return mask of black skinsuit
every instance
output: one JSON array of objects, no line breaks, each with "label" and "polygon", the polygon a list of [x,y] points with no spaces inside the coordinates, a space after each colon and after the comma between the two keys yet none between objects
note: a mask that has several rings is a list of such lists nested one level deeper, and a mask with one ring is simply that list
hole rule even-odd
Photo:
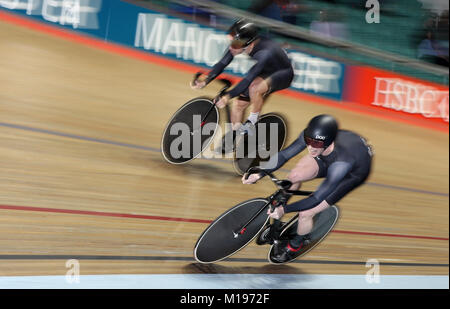
[{"label": "black skinsuit", "polygon": [[[335,140],[334,150],[327,156],[319,156],[314,158],[319,166],[319,170],[317,178],[325,178],[316,191],[308,197],[300,201],[284,206],[285,212],[304,211],[312,208],[316,206],[324,200],[330,205],[335,204],[348,193],[363,183],[370,174],[372,158],[372,151],[365,139],[350,131],[344,130],[339,130]],[[261,167],[268,172],[272,172],[278,169],[282,166],[290,159],[305,149],[304,132],[302,132],[298,138],[289,146],[274,156]],[[270,166],[274,168],[263,168]]]},{"label": "black skinsuit", "polygon": [[[249,98],[248,88],[253,80],[258,77],[266,78],[270,77],[270,88],[267,94],[290,87],[294,74],[291,62],[287,54],[276,42],[264,37],[260,37],[253,49],[248,55],[258,62],[250,69],[245,77],[232,89],[226,93],[232,98],[241,95],[240,99],[248,100]],[[228,49],[227,51],[221,60],[217,63],[214,66],[208,75],[206,82],[210,82],[223,72],[226,66],[230,64],[234,57]]]}]

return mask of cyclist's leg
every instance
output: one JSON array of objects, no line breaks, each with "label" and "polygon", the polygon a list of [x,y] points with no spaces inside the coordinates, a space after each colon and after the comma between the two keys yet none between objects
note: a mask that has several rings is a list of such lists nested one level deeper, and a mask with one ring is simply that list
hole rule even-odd
[{"label": "cyclist's leg", "polygon": [[[246,134],[250,132],[254,132],[254,126],[258,120],[264,101],[265,95],[268,91],[269,87],[265,79],[261,77],[256,77],[252,82],[246,91],[240,95],[233,106],[231,113],[231,117],[233,125],[233,130],[238,130],[242,134]],[[249,105],[253,105],[247,120],[243,123],[243,117],[245,110]]]},{"label": "cyclist's leg", "polygon": [[254,113],[260,113],[266,97],[270,90],[270,77],[265,79],[262,77],[258,77],[250,84],[249,89],[249,94],[250,100],[252,107],[251,112]]},{"label": "cyclist's leg", "polygon": [[232,152],[235,148],[235,141],[237,134],[237,130],[241,127],[242,123],[242,119],[246,108],[250,105],[250,100],[248,96],[244,93],[237,98],[233,103],[231,107],[230,115],[231,127],[227,124],[225,130],[227,133],[223,135],[222,140],[222,144],[220,150],[216,150],[224,154]]},{"label": "cyclist's leg", "polygon": [[253,126],[255,125],[259,118],[263,106],[265,101],[269,96],[272,93],[289,87],[291,82],[293,78],[293,71],[289,69],[283,69],[276,72],[268,76],[267,73],[263,73],[259,76],[250,84],[249,89],[249,93],[250,101],[252,106],[250,114],[247,121],[244,126],[248,127],[243,129],[250,132]]},{"label": "cyclist's leg", "polygon": [[320,204],[313,208],[308,210],[299,212],[298,221],[297,234],[300,235],[305,235],[309,234],[312,230],[313,226],[313,217],[317,214],[328,208],[330,205],[326,202],[328,201],[322,201]]},{"label": "cyclist's leg", "polygon": [[[324,162],[318,158],[315,158],[308,154],[297,163],[297,164],[287,177],[293,184],[290,190],[298,190],[303,182],[317,178],[325,177],[327,168]],[[313,225],[313,218],[315,214],[329,207],[323,203],[310,210],[303,212],[299,212],[297,232],[297,235],[290,240],[291,247],[300,247],[306,236],[312,229]]]},{"label": "cyclist's leg", "polygon": [[294,77],[293,70],[291,68],[280,70],[275,72],[270,75],[263,73],[259,76],[253,80],[249,87],[249,94],[250,100],[252,107],[252,113],[260,113],[262,109],[265,99],[272,93],[289,87]]},{"label": "cyclist's leg", "polygon": [[299,212],[298,225],[297,233],[300,235],[305,235],[311,232],[313,225],[313,217],[320,212],[326,209],[331,205],[333,205],[336,203],[349,193],[362,184],[365,180],[355,176],[351,176],[343,179],[342,181],[336,188],[327,198],[314,208],[304,211]]},{"label": "cyclist's leg", "polygon": [[[238,100],[241,101],[248,100],[252,106],[251,111],[246,124],[242,129],[245,131],[252,130],[251,126],[254,126],[258,119],[266,98],[272,93],[279,90],[288,88],[293,78],[292,70],[280,70],[269,76],[263,74],[255,78],[251,83],[246,92],[241,95]],[[239,128],[239,121],[242,121],[244,110],[249,106],[242,101],[239,106],[236,106],[236,112],[232,111],[233,117],[233,129]],[[251,124],[249,128],[245,128],[248,124],[249,121]]]},{"label": "cyclist's leg", "polygon": [[231,111],[230,119],[232,123],[232,128],[233,130],[237,130],[242,123],[243,116],[246,109],[251,103],[250,104],[250,99],[245,94],[240,96],[239,96],[234,102],[232,106]]},{"label": "cyclist's leg", "polygon": [[313,222],[312,218],[318,213],[324,210],[330,206],[324,201],[315,207],[306,211],[300,212],[299,213],[297,232],[295,236],[290,236],[288,240],[284,240],[279,242],[274,249],[274,260],[283,263],[294,259],[300,255],[302,251],[301,250],[304,246],[309,244],[310,242],[308,235],[311,231],[313,227]]},{"label": "cyclist's leg", "polygon": [[290,87],[291,84],[294,77],[294,73],[291,67],[287,69],[284,69],[277,71],[270,75],[264,78],[264,84],[261,85],[258,91],[262,92],[262,95],[265,100],[269,95],[273,93]]},{"label": "cyclist's leg", "polygon": [[[269,87],[266,81],[263,77],[256,77],[252,82],[246,91],[239,96],[232,108],[231,114],[231,118],[233,125],[233,130],[237,130],[240,129],[240,134],[244,134],[254,130],[254,126],[258,120],[264,101],[266,92],[268,94]],[[247,120],[243,122],[243,117],[245,110],[249,105],[253,105]]]}]

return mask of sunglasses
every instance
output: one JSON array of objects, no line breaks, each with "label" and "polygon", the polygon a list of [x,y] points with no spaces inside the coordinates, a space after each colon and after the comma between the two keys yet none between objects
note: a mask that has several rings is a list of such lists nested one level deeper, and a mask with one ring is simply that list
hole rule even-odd
[{"label": "sunglasses", "polygon": [[308,145],[314,148],[325,148],[324,143],[324,141],[319,141],[308,137],[304,137],[306,145]]},{"label": "sunglasses", "polygon": [[246,47],[246,42],[247,44],[246,40],[237,39],[233,39],[230,44],[233,49],[241,49]]}]

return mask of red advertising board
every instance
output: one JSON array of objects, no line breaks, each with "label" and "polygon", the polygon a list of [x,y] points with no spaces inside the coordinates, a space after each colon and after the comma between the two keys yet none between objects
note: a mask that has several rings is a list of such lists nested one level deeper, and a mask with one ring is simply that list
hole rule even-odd
[{"label": "red advertising board", "polygon": [[363,66],[353,66],[349,65],[346,68],[342,101],[364,105],[368,108],[382,112],[394,118],[403,119],[407,119],[413,122],[424,124],[430,127],[448,131],[449,119],[449,88],[445,86],[386,71]]}]

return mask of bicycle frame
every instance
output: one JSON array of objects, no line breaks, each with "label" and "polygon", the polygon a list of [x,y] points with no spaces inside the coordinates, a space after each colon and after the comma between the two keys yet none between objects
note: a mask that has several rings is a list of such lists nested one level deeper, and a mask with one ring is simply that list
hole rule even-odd
[{"label": "bicycle frame", "polygon": [[[267,198],[268,202],[253,216],[242,226],[236,230],[233,231],[234,239],[245,233],[246,228],[269,204],[272,213],[276,207],[281,206],[276,199],[277,196],[290,194],[295,195],[300,195],[304,196],[309,195],[313,193],[312,191],[292,190],[286,189],[292,185],[291,181],[277,179],[274,175],[259,168],[253,167],[248,170],[246,174],[246,180],[250,174],[257,173],[263,173],[271,178],[272,181],[279,189],[274,193]],[[278,219],[274,219],[271,225],[275,227],[273,231],[279,231],[289,224],[299,216],[297,214],[287,222],[281,226],[281,221]]]},{"label": "bicycle frame", "polygon": [[[213,103],[208,111],[201,121],[201,127],[203,127],[205,123],[206,118],[208,117],[210,113],[213,109],[216,104],[217,99],[221,97],[225,92],[227,90],[231,87],[232,83],[230,80],[224,78],[216,80],[222,82],[225,86],[220,90],[218,95],[212,100]],[[202,72],[197,72],[194,76],[193,84],[197,80],[199,76],[203,74]],[[230,118],[229,111],[227,107],[227,114],[228,118]],[[230,119],[227,120],[230,121]]]}]

